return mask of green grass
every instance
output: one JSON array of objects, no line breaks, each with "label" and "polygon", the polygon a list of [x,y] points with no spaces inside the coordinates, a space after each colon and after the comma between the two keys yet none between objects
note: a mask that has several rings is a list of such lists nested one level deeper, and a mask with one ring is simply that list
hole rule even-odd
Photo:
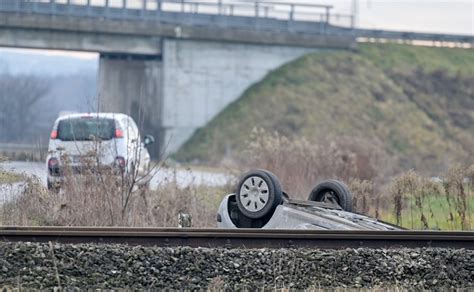
[{"label": "green grass", "polygon": [[[462,230],[461,220],[459,215],[457,212],[453,202],[448,203],[445,196],[437,195],[432,195],[424,198],[421,211],[416,205],[415,200],[412,196],[408,198],[405,203],[406,205],[402,212],[400,225],[406,228],[413,229],[426,229],[421,219],[421,215],[424,215],[428,224],[428,229],[439,230]],[[471,230],[474,229],[474,198],[471,194],[468,200],[468,206],[467,219],[468,223],[467,230]],[[392,208],[381,213],[380,216],[382,220],[395,224],[397,221]]]},{"label": "green grass", "polygon": [[225,155],[238,156],[245,147],[245,143],[253,128],[257,127],[289,137],[304,137],[315,141],[327,137],[344,136],[361,138],[383,145],[388,154],[401,158],[398,166],[405,169],[412,168],[428,172],[438,172],[449,163],[460,161],[474,163],[474,51],[465,49],[431,48],[392,44],[360,45],[358,52],[336,51],[309,54],[271,72],[261,81],[248,88],[239,99],[225,109],[205,127],[197,131],[185,145],[176,153],[175,158],[180,161],[199,160],[206,163],[220,161]]},{"label": "green grass", "polygon": [[470,49],[448,48],[440,48],[416,46],[397,44],[362,44],[359,49],[359,53],[369,59],[379,67],[385,70],[409,71],[417,67],[423,68],[423,70],[429,71],[444,70],[452,74],[462,73],[463,74],[474,75],[474,52]]}]

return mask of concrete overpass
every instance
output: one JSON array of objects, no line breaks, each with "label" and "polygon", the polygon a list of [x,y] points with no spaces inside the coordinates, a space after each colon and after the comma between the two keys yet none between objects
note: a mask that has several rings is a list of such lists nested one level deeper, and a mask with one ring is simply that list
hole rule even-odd
[{"label": "concrete overpass", "polygon": [[269,71],[306,53],[319,50],[354,48],[358,36],[397,39],[452,41],[473,44],[472,36],[457,36],[360,30],[351,27],[353,16],[332,14],[330,6],[318,5],[300,5],[265,2],[229,2],[221,0],[198,1],[178,0],[1,0],[0,5],[0,46],[99,52],[100,56],[98,80],[100,110],[129,113],[143,126],[145,132],[153,134],[161,142],[153,153],[155,157],[164,150],[172,152],[188,139],[196,129],[203,126],[226,106],[237,99],[246,88],[266,75]]}]

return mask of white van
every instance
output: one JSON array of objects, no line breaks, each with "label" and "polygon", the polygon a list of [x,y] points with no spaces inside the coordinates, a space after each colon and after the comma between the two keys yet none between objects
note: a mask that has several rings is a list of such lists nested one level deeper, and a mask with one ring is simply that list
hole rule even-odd
[{"label": "white van", "polygon": [[150,162],[150,156],[146,146],[154,142],[154,138],[148,134],[142,139],[137,126],[133,119],[129,115],[114,113],[78,113],[61,116],[55,122],[50,137],[47,160],[47,183],[48,189],[59,187],[64,178],[65,170],[70,170],[72,174],[82,174],[86,168],[92,165],[98,169],[113,170],[113,173],[126,174],[132,174],[136,177],[145,177],[148,173]]}]

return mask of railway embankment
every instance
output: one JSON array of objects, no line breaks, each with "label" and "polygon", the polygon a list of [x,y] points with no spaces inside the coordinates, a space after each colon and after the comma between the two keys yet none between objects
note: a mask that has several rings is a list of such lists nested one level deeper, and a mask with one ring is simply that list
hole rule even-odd
[{"label": "railway embankment", "polygon": [[330,288],[339,287],[356,288],[395,287],[415,289],[474,288],[474,250],[441,248],[387,249],[369,249],[365,248],[333,250],[309,249],[223,249],[176,247],[150,247],[119,245],[75,244],[12,242],[1,242],[0,247],[0,287],[41,289],[54,287],[69,288],[160,288],[187,289],[253,289],[261,287],[272,288]]}]

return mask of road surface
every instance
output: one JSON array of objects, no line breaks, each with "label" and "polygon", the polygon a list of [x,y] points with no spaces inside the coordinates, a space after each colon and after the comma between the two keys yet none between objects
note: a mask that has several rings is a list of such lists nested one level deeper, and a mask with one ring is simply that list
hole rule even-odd
[{"label": "road surface", "polygon": [[[150,184],[151,189],[156,189],[161,184],[176,180],[179,186],[184,188],[193,185],[218,186],[227,184],[232,177],[226,174],[201,171],[194,171],[179,169],[162,168],[157,170]],[[46,164],[41,162],[27,162],[13,161],[0,163],[0,169],[23,174],[30,177],[34,177],[40,180],[43,185],[46,186],[46,179],[47,173]],[[0,184],[0,203],[10,200],[13,197],[21,191],[21,183],[15,183],[17,184],[3,185]]]}]

